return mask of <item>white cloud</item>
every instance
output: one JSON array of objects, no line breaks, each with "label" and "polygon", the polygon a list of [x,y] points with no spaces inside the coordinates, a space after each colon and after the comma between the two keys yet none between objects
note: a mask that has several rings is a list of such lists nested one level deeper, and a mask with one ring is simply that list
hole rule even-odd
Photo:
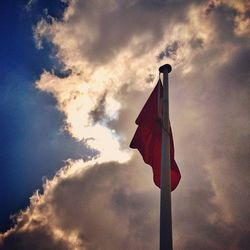
[{"label": "white cloud", "polygon": [[[27,249],[37,238],[43,239],[56,249],[156,249],[158,245],[158,189],[153,187],[150,168],[142,168],[143,163],[139,157],[131,160],[127,148],[135,128],[134,120],[154,84],[145,82],[156,75],[159,64],[172,63],[173,71],[170,75],[170,109],[176,148],[176,159],[180,166],[183,178],[173,197],[174,240],[177,249],[228,249],[233,248],[246,249],[250,246],[247,237],[249,232],[247,219],[249,214],[247,202],[243,203],[240,199],[248,200],[248,192],[244,187],[248,184],[249,168],[249,145],[247,141],[250,131],[248,115],[249,95],[247,60],[249,53],[249,47],[245,39],[248,35],[245,28],[239,33],[236,28],[242,25],[236,20],[242,15],[246,15],[247,5],[243,2],[225,1],[213,1],[201,3],[197,1],[109,1],[104,6],[102,1],[70,1],[62,20],[40,21],[34,30],[34,36],[38,47],[42,47],[43,39],[47,39],[56,49],[56,56],[70,74],[60,78],[55,73],[44,71],[36,84],[38,89],[50,93],[56,98],[58,109],[64,113],[66,128],[72,136],[100,152],[99,158],[86,163],[81,161],[69,162],[51,181],[45,182],[43,195],[35,194],[31,199],[31,205],[18,216],[16,227],[1,236],[7,246],[13,244],[15,238],[22,239],[23,249]],[[237,11],[236,17],[230,19],[232,11]]]},{"label": "white cloud", "polygon": [[[35,30],[35,37],[38,47],[42,47],[42,39],[46,37],[57,49],[57,57],[63,63],[65,70],[70,70],[71,74],[63,78],[58,77],[52,73],[44,72],[37,84],[38,88],[53,94],[58,102],[58,107],[66,116],[66,128],[73,136],[79,140],[85,139],[89,145],[100,151],[100,157],[106,156],[106,160],[118,160],[112,157],[116,156],[121,159],[127,160],[129,156],[124,152],[119,152],[119,136],[113,128],[113,134],[106,126],[101,118],[95,126],[91,122],[91,113],[99,104],[101,98],[105,93],[104,110],[105,117],[111,120],[119,119],[119,110],[121,106],[116,96],[119,90],[127,83],[131,83],[130,88],[135,89],[145,88],[145,80],[150,74],[154,75],[157,70],[157,56],[165,45],[176,39],[182,41],[181,46],[173,63],[182,67],[193,57],[189,44],[189,40],[196,35],[206,44],[211,40],[212,29],[209,25],[211,22],[201,15],[203,6],[199,7],[192,6],[187,9],[188,24],[178,22],[173,26],[171,21],[159,23],[155,30],[150,27],[155,24],[155,15],[161,10],[156,8],[156,13],[149,13],[146,5],[135,2],[132,6],[124,2],[114,1],[104,6],[98,1],[91,3],[84,3],[73,0],[65,13],[62,21],[54,20],[48,24],[44,19],[38,23]],[[135,18],[141,12],[141,18],[148,23],[149,27],[135,23],[133,27],[129,18]],[[161,33],[161,40],[154,37],[154,33]],[[153,16],[152,20],[146,19],[148,15]],[[105,146],[110,144],[110,149]]]}]

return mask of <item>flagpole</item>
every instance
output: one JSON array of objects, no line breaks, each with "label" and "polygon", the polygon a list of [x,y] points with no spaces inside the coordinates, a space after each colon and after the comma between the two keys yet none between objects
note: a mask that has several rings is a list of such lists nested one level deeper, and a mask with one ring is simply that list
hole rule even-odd
[{"label": "flagpole", "polygon": [[162,147],[161,170],[161,186],[160,209],[160,250],[173,250],[172,239],[172,226],[171,203],[171,177],[170,172],[171,174],[170,163],[170,144],[169,135],[170,131],[169,118],[169,91],[168,74],[172,71],[171,65],[165,64],[160,67],[159,70],[160,73],[163,73],[163,87],[162,122]]}]

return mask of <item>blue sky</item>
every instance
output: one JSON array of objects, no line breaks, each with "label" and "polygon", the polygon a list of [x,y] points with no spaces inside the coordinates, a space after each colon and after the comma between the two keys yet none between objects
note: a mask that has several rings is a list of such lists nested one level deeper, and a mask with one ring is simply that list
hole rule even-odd
[{"label": "blue sky", "polygon": [[42,186],[42,176],[52,177],[68,158],[78,158],[83,155],[86,156],[86,148],[75,140],[65,132],[59,132],[63,122],[63,114],[55,108],[56,100],[49,94],[43,93],[35,88],[35,83],[44,69],[49,70],[55,69],[58,67],[55,60],[50,56],[51,50],[49,43],[41,50],[37,49],[34,41],[32,27],[43,14],[45,7],[50,14],[59,18],[63,12],[64,5],[58,1],[41,1],[33,6],[32,10],[26,12],[25,7],[27,1],[1,1],[0,8],[1,38],[0,55],[1,53],[0,66],[1,70],[0,81],[0,139],[1,143],[0,164],[1,168],[0,183],[0,231],[6,230],[11,224],[10,215],[15,213],[29,204],[29,198],[34,191]]},{"label": "blue sky", "polygon": [[[0,250],[54,249],[61,250],[83,249],[102,250],[143,250],[159,249],[159,188],[152,182],[152,169],[144,163],[140,154],[128,147],[137,127],[134,121],[157,81],[159,66],[168,63],[173,67],[169,76],[170,88],[170,117],[175,147],[175,158],[182,176],[180,183],[172,194],[173,230],[174,248],[179,250],[192,249],[250,249],[250,209],[250,167],[250,124],[249,120],[250,92],[249,58],[250,52],[250,6],[248,0],[135,0],[131,1],[123,0],[30,0],[0,2],[1,35],[0,40],[0,200]],[[16,213],[14,224],[8,217]]]}]

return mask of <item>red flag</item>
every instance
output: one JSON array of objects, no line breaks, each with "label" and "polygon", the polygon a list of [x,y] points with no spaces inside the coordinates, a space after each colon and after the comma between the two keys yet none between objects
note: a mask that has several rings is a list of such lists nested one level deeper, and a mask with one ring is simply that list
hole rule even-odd
[{"label": "red flag", "polygon": [[[160,188],[161,176],[160,178],[161,168],[161,149],[162,133],[162,129],[161,122],[158,115],[158,94],[159,92],[162,99],[163,92],[163,88],[161,82],[159,81],[148,99],[140,113],[135,122],[138,126],[138,127],[130,144],[130,148],[137,148],[141,154],[145,163],[149,164],[153,170],[153,175],[154,183]],[[171,190],[173,191],[177,186],[179,182],[181,177],[180,172],[174,158],[174,148],[172,132],[170,127],[170,154],[171,176]]]}]

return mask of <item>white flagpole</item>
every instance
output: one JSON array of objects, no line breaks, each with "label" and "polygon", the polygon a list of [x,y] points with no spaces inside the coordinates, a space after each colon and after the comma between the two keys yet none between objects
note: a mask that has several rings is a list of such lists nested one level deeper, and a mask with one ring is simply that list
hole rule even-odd
[{"label": "white flagpole", "polygon": [[169,94],[168,73],[172,71],[171,65],[165,64],[159,68],[159,72],[163,74],[163,88],[162,119],[162,148],[161,171],[161,186],[160,209],[160,250],[173,250],[172,237],[172,226],[171,203],[171,180],[170,157],[170,144],[169,135],[170,131],[169,122]]}]

